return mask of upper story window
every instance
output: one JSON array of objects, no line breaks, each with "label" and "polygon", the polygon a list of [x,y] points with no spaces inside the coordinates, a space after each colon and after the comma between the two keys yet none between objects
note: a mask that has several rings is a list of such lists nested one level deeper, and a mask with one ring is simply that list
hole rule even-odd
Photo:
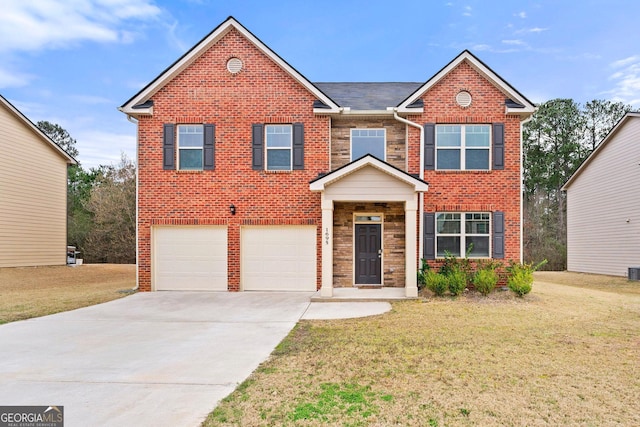
[{"label": "upper story window", "polygon": [[490,125],[436,125],[436,168],[439,170],[489,170],[490,166],[490,145],[491,141],[490,130]]},{"label": "upper story window", "polygon": [[280,171],[285,171],[300,170],[304,169],[304,123],[282,124],[267,124],[257,123],[252,125],[251,137],[252,167],[253,170]]},{"label": "upper story window", "polygon": [[280,170],[292,170],[292,125],[266,125],[266,169],[275,171]]},{"label": "upper story window", "polygon": [[383,129],[351,129],[351,161],[355,160],[367,154],[370,154],[381,160],[386,161],[386,131]]},{"label": "upper story window", "polygon": [[448,254],[458,257],[464,256],[470,247],[469,257],[490,257],[490,214],[485,212],[463,213],[436,213],[436,251],[437,257],[444,257]]},{"label": "upper story window", "polygon": [[203,161],[204,133],[202,125],[178,125],[178,169],[183,170],[203,170]]}]

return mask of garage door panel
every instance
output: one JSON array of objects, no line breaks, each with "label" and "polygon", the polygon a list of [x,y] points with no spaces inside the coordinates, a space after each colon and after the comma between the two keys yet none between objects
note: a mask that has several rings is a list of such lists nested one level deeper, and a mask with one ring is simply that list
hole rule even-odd
[{"label": "garage door panel", "polygon": [[241,278],[243,290],[286,291],[316,291],[316,226],[257,226],[255,227],[243,227],[241,231]]},{"label": "garage door panel", "polygon": [[213,226],[197,226],[195,227],[160,227],[154,228],[154,262],[152,266],[154,274],[154,290],[208,290],[227,291],[227,227]]}]

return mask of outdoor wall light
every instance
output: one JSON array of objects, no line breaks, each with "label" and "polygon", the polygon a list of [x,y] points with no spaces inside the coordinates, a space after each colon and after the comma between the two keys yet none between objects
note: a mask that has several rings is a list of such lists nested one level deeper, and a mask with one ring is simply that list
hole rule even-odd
[{"label": "outdoor wall light", "polygon": [[229,208],[231,215],[235,215],[236,213],[236,208],[234,204],[231,204]]}]

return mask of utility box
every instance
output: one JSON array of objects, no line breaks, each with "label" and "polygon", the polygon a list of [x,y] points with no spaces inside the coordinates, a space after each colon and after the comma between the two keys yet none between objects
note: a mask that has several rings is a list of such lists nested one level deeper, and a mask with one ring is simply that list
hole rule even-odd
[{"label": "utility box", "polygon": [[630,267],[628,270],[628,278],[629,280],[640,281],[640,267]]},{"label": "utility box", "polygon": [[78,254],[81,253],[77,251],[75,246],[67,246],[67,265],[74,265],[78,264]]}]

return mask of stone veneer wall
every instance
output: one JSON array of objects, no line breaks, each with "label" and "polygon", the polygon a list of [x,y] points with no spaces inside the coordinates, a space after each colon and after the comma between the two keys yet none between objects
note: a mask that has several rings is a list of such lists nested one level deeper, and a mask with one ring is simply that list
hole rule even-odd
[{"label": "stone veneer wall", "polygon": [[354,119],[333,119],[331,131],[331,171],[351,162],[351,129],[386,129],[386,162],[402,170],[406,171],[407,166],[406,157],[407,152],[406,143],[406,125],[397,121],[392,118],[382,119]]},{"label": "stone veneer wall", "polygon": [[382,213],[384,217],[382,226],[383,232],[382,244],[383,250],[383,286],[392,287],[405,287],[405,215],[403,203],[344,203],[336,202],[334,209],[334,221],[333,274],[334,287],[353,287],[354,283],[353,260],[354,251],[353,246],[353,212],[372,213]]}]

